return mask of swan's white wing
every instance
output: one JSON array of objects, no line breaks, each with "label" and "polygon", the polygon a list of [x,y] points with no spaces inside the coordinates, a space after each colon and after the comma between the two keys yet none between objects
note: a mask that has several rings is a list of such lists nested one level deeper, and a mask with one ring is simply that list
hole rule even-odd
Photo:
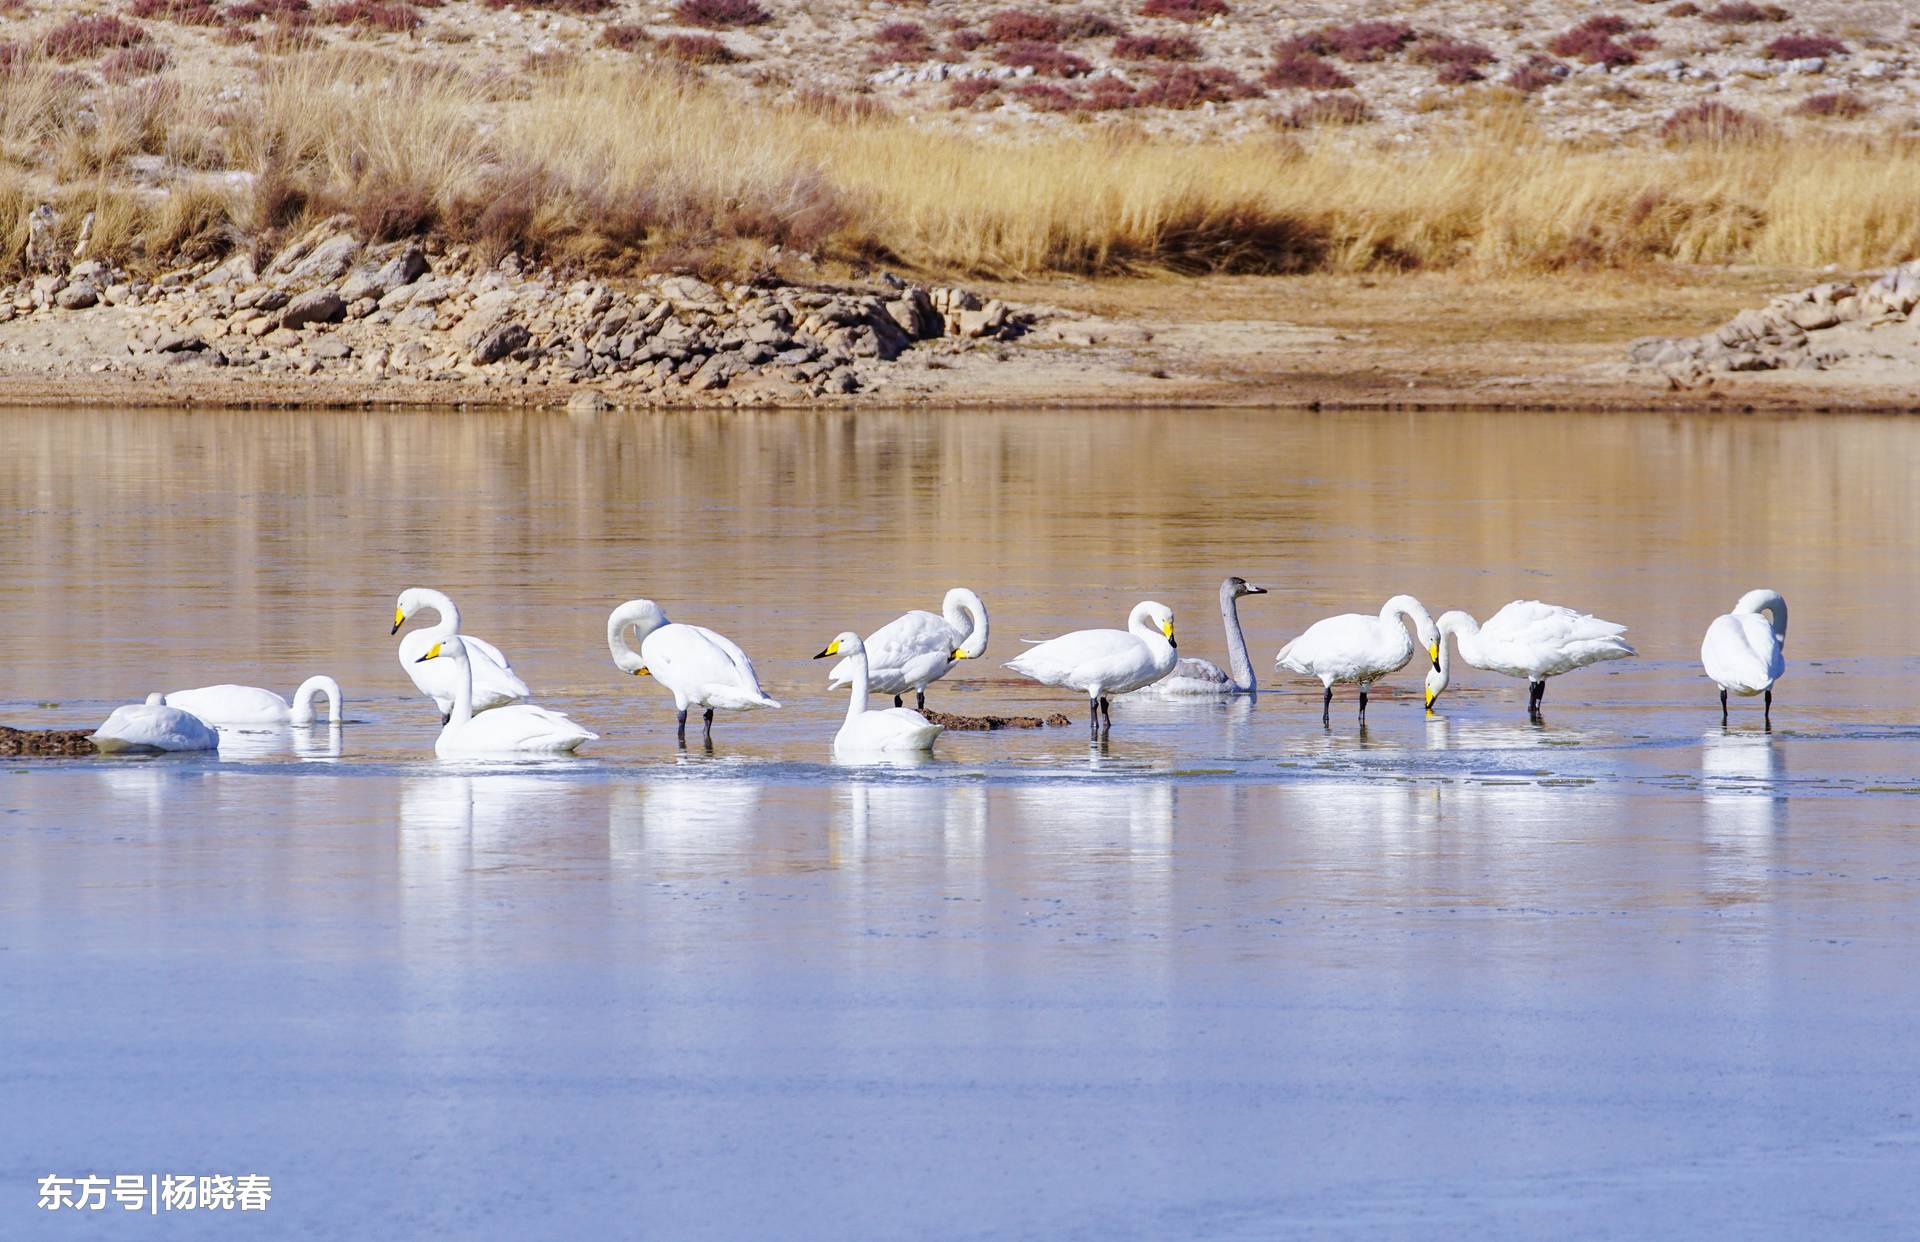
[{"label": "swan's white wing", "polygon": [[682,700],[699,706],[740,710],[780,706],[761,691],[751,664],[744,652],[728,639],[704,627],[673,623],[650,632],[641,642],[641,655],[652,675]]},{"label": "swan's white wing", "polygon": [[288,701],[272,691],[263,688],[228,684],[222,684],[172,692],[165,695],[166,705],[186,712],[211,725],[244,726],[280,724],[290,721],[291,707]]},{"label": "swan's white wing", "polygon": [[598,736],[580,726],[561,713],[533,704],[515,702],[475,716],[464,724],[446,726],[435,748],[440,753],[496,754],[513,753],[555,753],[571,751],[581,744]]},{"label": "swan's white wing", "polygon": [[1136,635],[1123,630],[1097,629],[1074,632],[1035,646],[1005,664],[1007,668],[1045,684],[1118,695],[1151,684],[1173,668],[1172,652],[1163,663],[1152,648]]},{"label": "swan's white wing", "polygon": [[[481,712],[530,697],[530,689],[508,665],[498,649],[484,640],[465,634],[459,636],[467,649],[472,679],[474,711]],[[452,709],[459,674],[455,662],[447,659],[418,662],[435,641],[429,629],[415,629],[403,635],[399,643],[398,658],[404,670],[420,692],[432,698],[444,714]]]},{"label": "swan's white wing", "polygon": [[1784,673],[1784,660],[1770,623],[1756,613],[1734,613],[1717,617],[1706,632],[1701,651],[1702,665],[1708,676],[1723,688],[1742,695],[1756,695],[1769,688]]},{"label": "swan's white wing", "polygon": [[1415,645],[1403,625],[1363,614],[1344,614],[1319,621],[1281,650],[1276,661],[1279,668],[1320,678],[1325,684],[1371,681],[1403,667],[1412,657]]},{"label": "swan's white wing", "polygon": [[[964,640],[938,615],[916,609],[900,616],[874,632],[862,643],[868,656],[870,689],[876,692],[898,694],[942,677],[953,665],[950,654]],[[852,659],[847,657],[829,671],[829,688],[836,689],[851,683],[853,676]]]},{"label": "swan's white wing", "polygon": [[196,717],[181,709],[162,705],[137,704],[117,707],[90,738],[102,753],[131,752],[175,752],[211,750],[217,748],[218,738],[214,730]]},{"label": "swan's white wing", "polygon": [[1553,676],[1601,661],[1623,658],[1636,654],[1622,637],[1627,627],[1567,608],[1534,601],[1513,601],[1493,616],[1479,632],[1475,662],[1479,667],[1529,679]]},{"label": "swan's white wing", "polygon": [[942,728],[918,712],[904,708],[863,711],[849,718],[836,735],[834,745],[835,751],[930,751]]}]

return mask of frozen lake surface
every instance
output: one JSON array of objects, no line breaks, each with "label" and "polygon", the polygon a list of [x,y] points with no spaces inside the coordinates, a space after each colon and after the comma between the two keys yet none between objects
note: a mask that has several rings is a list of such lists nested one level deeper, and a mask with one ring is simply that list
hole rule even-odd
[{"label": "frozen lake surface", "polygon": [[[204,1214],[36,1213],[42,1174],[260,1172],[274,1178],[270,1210],[216,1222],[238,1236],[804,1238],[1912,1237],[1920,1228],[1920,661],[1911,650],[1920,422],[1554,415],[998,414],[616,416],[53,412],[4,413],[0,722],[89,725],[147,691],[233,680],[288,691],[310,672],[333,673],[349,694],[348,726],[235,737],[217,757],[0,763],[0,1237],[204,1237]],[[1540,724],[1526,720],[1523,684],[1464,669],[1430,718],[1412,666],[1378,689],[1363,733],[1347,692],[1322,730],[1317,685],[1273,678],[1272,652],[1320,615],[1376,609],[1396,592],[1480,614],[1534,595],[1626,622],[1642,657],[1555,680]],[[844,704],[809,657],[842,628],[866,630],[963,583],[993,608],[993,649],[929,695],[949,711],[1069,711],[1072,728],[943,736],[933,763],[874,769],[833,764],[826,747]],[[998,667],[1028,638],[1119,622],[1141,597],[1179,609],[1182,653],[1223,659],[1214,588],[1230,572],[1273,588],[1241,605],[1265,693],[1231,705],[1119,702],[1109,744],[1089,747],[1080,702],[1021,684]],[[579,760],[495,765],[436,761],[434,708],[411,695],[387,632],[394,594],[412,584],[446,588],[539,694],[604,735]],[[605,613],[636,594],[739,639],[784,710],[720,719],[712,752],[674,748],[670,700],[606,658]],[[1742,700],[1726,730],[1695,658],[1704,625],[1753,585],[1781,589],[1794,613],[1772,732]]]}]

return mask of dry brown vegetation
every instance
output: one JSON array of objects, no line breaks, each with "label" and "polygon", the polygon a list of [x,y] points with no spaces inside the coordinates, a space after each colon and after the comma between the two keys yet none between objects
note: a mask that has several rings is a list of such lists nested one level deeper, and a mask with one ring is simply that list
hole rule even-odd
[{"label": "dry brown vegetation", "polygon": [[[345,210],[376,237],[429,233],[494,252],[514,249],[607,272],[705,257],[759,264],[773,245],[858,262],[879,260],[925,271],[1020,277],[1059,272],[1444,270],[1496,274],[1677,262],[1871,266],[1920,252],[1920,143],[1891,137],[1775,136],[1624,150],[1564,144],[1539,136],[1511,109],[1461,123],[1450,139],[1410,150],[1309,131],[1228,142],[1162,141],[1120,131],[1051,135],[1016,145],[930,130],[870,109],[776,105],[753,107],[681,73],[588,64],[503,74],[335,51],[265,61],[255,98],[225,103],[162,77],[94,92],[92,109],[75,107],[79,85],[54,67],[16,66],[0,96],[0,231],[17,266],[34,204],[54,201],[69,233],[94,212],[92,252],[153,267],[238,246],[261,246],[316,214]],[[175,173],[161,191],[139,191],[115,175],[129,155],[163,154]]]}]

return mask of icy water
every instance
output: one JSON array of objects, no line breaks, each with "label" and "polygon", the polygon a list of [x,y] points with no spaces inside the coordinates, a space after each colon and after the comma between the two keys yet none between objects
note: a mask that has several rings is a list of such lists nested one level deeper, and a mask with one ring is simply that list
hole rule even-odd
[{"label": "icy water", "polygon": [[[234,738],[218,757],[0,763],[0,1236],[876,1238],[1913,1237],[1920,1216],[1920,662],[1913,653],[1916,421],[1499,414],[1106,413],[537,415],[1,412],[0,722],[89,725],[148,691],[234,680],[281,690],[326,671],[347,687],[348,726]],[[1642,657],[1555,680],[1539,725],[1525,719],[1523,685],[1466,669],[1429,719],[1414,665],[1378,688],[1364,733],[1347,692],[1322,730],[1316,685],[1273,678],[1272,652],[1320,615],[1376,609],[1396,592],[1484,616],[1516,596],[1573,604],[1629,624]],[[844,706],[809,657],[842,628],[865,631],[957,583],[979,588],[994,612],[991,656],[934,688],[933,705],[962,712],[1067,710],[1069,728],[944,736],[930,765],[873,770],[832,764],[826,747]],[[1178,609],[1182,653],[1224,660],[1215,588],[1231,572],[1271,587],[1241,609],[1265,688],[1256,703],[1117,705],[1109,744],[1090,748],[1080,701],[1020,685],[999,667],[1028,638],[1121,621],[1143,597]],[[433,758],[437,718],[394,661],[392,597],[411,584],[447,589],[539,694],[604,735],[575,761],[477,766]],[[737,638],[785,709],[721,719],[712,751],[675,749],[670,699],[607,660],[605,613],[638,594]],[[1771,733],[1743,700],[1726,730],[1695,658],[1705,624],[1754,585],[1783,591],[1794,622]],[[34,1205],[44,1174],[269,1174],[267,1212],[41,1213]]]}]

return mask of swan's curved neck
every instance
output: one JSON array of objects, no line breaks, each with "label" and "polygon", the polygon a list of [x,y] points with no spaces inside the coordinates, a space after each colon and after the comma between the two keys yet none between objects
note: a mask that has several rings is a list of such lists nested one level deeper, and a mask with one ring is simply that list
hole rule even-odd
[{"label": "swan's curved neck", "polygon": [[852,670],[851,691],[846,720],[850,723],[867,710],[870,679],[868,657],[862,646],[849,654]]},{"label": "swan's curved neck", "polygon": [[607,641],[610,653],[617,667],[630,674],[644,665],[644,658],[628,637],[628,630],[636,631],[638,640],[643,640],[650,633],[666,624],[664,614],[651,601],[635,600],[621,606],[610,614],[607,627]]},{"label": "swan's curved neck", "polygon": [[1144,601],[1135,607],[1129,615],[1127,627],[1129,632],[1153,644],[1168,646],[1166,637],[1152,620],[1151,616],[1152,602]]},{"label": "swan's curved neck", "polygon": [[1755,590],[1743,596],[1735,611],[1768,614],[1776,641],[1784,645],[1788,624],[1788,612],[1785,600],[1778,592],[1770,590]]},{"label": "swan's curved neck", "polygon": [[420,589],[417,593],[424,599],[421,607],[434,609],[439,618],[438,622],[426,632],[437,638],[442,638],[459,632],[461,617],[457,606],[449,596],[436,590]]},{"label": "swan's curved neck", "polygon": [[336,727],[342,723],[342,695],[336,680],[323,675],[316,675],[303,682],[295,693],[290,714],[292,723],[299,724],[308,724],[313,722],[315,715],[312,702],[317,695],[324,694],[327,702],[329,724]]},{"label": "swan's curved neck", "polygon": [[1232,684],[1237,692],[1251,694],[1256,692],[1257,686],[1254,670],[1247,649],[1237,609],[1237,597],[1230,585],[1223,585],[1220,594],[1220,602],[1228,649]]},{"label": "swan's curved neck", "polygon": [[463,643],[456,634],[442,641],[451,644],[442,654],[455,661],[454,698],[453,709],[446,728],[463,725],[471,721],[473,716],[473,684],[471,663]]},{"label": "swan's curved neck", "polygon": [[976,593],[964,588],[956,588],[948,593],[943,603],[943,613],[948,626],[955,632],[964,636],[961,646],[971,657],[977,657],[985,651],[988,642],[989,622],[984,603]]}]

